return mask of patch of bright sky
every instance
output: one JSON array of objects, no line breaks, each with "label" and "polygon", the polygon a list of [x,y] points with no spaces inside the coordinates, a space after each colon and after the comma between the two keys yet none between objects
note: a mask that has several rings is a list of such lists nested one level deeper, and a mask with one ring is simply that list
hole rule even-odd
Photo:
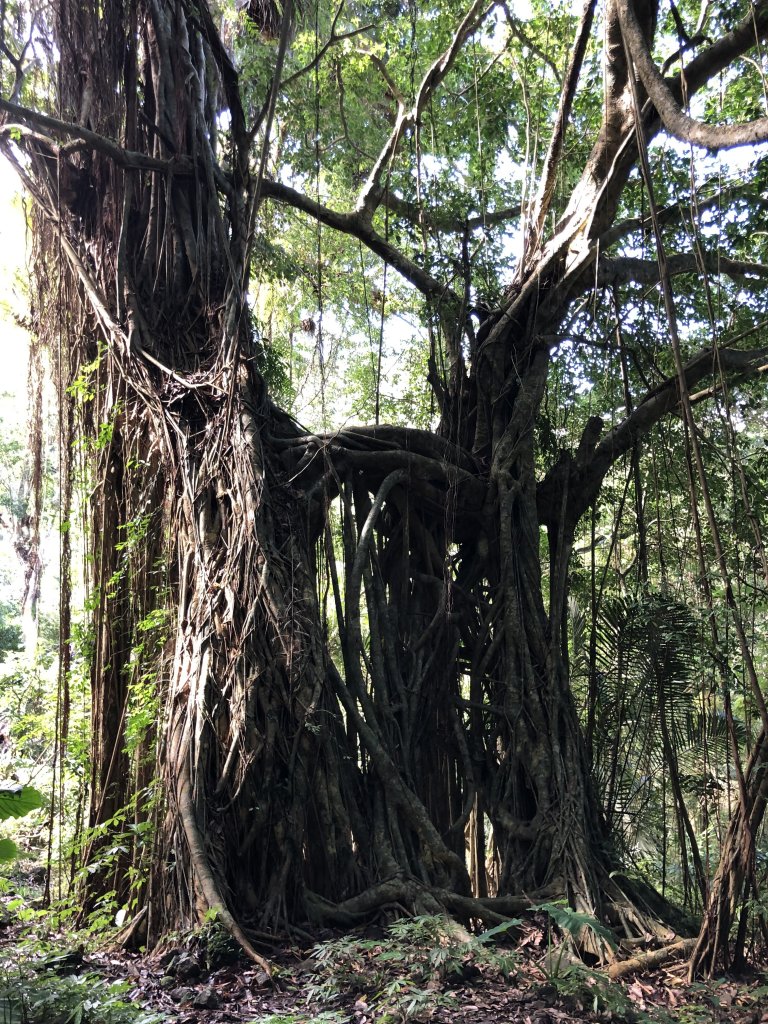
[{"label": "patch of bright sky", "polygon": [[[513,16],[522,22],[529,21],[534,17],[534,12],[531,0],[513,0],[508,6]],[[575,16],[580,16],[583,9],[583,0],[570,0],[570,13]],[[497,12],[497,17],[500,24],[503,17],[502,12]]]}]

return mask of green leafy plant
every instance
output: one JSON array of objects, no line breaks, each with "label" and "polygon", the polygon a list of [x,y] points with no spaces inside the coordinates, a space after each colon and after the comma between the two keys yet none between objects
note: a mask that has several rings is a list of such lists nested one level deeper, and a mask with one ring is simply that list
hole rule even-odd
[{"label": "green leafy plant", "polygon": [[8,970],[0,976],[0,1024],[162,1024],[163,1015],[146,1011],[129,1000],[128,995],[131,985],[127,982],[111,982],[91,973],[63,976],[52,970],[38,970],[29,967]]},{"label": "green leafy plant", "polygon": [[[16,819],[23,816],[43,805],[43,798],[41,794],[31,787],[5,783],[0,785],[0,820]],[[14,859],[18,853],[17,845],[9,838],[1,838],[0,843],[0,861],[8,861]]]},{"label": "green leafy plant", "polygon": [[599,943],[605,944],[612,952],[618,949],[616,942],[610,930],[589,914],[574,910],[563,900],[539,904],[538,909],[545,912],[562,932],[576,942],[580,942],[585,931],[593,934]]},{"label": "green leafy plant", "polygon": [[557,973],[547,975],[547,986],[555,991],[559,997],[574,1002],[579,1008],[598,1013],[609,1012],[614,1019],[627,1022],[649,1020],[648,1015],[636,1008],[622,987],[611,982],[607,976],[580,963],[569,963],[561,966]]},{"label": "green leafy plant", "polygon": [[595,939],[598,945],[616,951],[618,947],[611,932],[591,915],[572,909],[564,900],[539,904],[538,909],[545,912],[565,939],[555,946],[551,926],[548,932],[547,952],[544,962],[540,967],[548,985],[556,991],[559,996],[571,998],[584,1007],[589,1007],[595,1012],[608,1011],[626,1020],[633,1020],[638,1018],[630,1001],[621,988],[610,983],[609,979],[598,971],[592,970],[580,961],[566,960],[566,952],[585,945],[585,933]]},{"label": "green leafy plant", "polygon": [[480,974],[481,969],[508,977],[514,968],[513,953],[495,947],[495,940],[520,922],[513,919],[473,936],[451,919],[438,915],[424,915],[398,921],[390,925],[384,938],[374,939],[347,936],[316,946],[312,954],[314,979],[307,985],[308,1003],[331,1004],[350,991],[363,993],[377,1020],[384,1022],[405,1021],[419,1016],[428,1006],[451,1005],[454,997],[440,990],[442,986]]}]

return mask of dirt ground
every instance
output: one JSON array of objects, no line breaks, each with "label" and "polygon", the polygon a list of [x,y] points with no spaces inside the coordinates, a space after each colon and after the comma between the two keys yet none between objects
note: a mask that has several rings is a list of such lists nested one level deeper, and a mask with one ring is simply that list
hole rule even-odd
[{"label": "dirt ground", "polygon": [[0,929],[0,959],[7,972],[9,965],[56,973],[60,977],[88,975],[127,983],[126,1000],[157,1013],[171,1024],[206,1022],[256,1024],[402,1024],[408,1021],[441,1024],[568,1024],[615,1021],[696,1024],[727,1021],[736,1024],[768,1024],[768,964],[757,964],[746,975],[687,985],[685,962],[674,961],[655,971],[611,983],[603,972],[561,958],[536,922],[530,922],[516,934],[508,977],[504,977],[495,963],[473,963],[469,957],[449,974],[438,970],[429,978],[422,969],[415,978],[412,960],[372,939],[361,948],[342,944],[342,953],[319,958],[316,950],[295,947],[267,951],[274,970],[271,980],[253,963],[239,960],[211,969],[203,950],[193,941],[147,957],[119,951],[73,949],[71,936],[59,935],[44,950],[32,942],[28,928],[10,922]]}]

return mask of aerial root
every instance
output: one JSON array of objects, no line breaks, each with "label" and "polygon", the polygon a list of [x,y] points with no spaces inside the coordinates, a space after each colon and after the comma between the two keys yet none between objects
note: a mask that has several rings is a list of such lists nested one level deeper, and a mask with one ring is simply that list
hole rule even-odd
[{"label": "aerial root", "polygon": [[225,905],[205,851],[204,842],[197,823],[191,793],[191,784],[187,765],[180,770],[177,792],[179,811],[189,849],[190,858],[208,908],[215,913],[218,922],[240,947],[246,955],[264,971],[268,978],[273,977],[270,963],[254,949],[242,928]]}]

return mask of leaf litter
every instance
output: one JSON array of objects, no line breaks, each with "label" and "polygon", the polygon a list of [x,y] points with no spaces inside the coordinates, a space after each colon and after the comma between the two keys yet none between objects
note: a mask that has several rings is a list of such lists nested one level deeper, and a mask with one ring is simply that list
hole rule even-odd
[{"label": "leaf litter", "polygon": [[[273,979],[245,960],[209,969],[193,942],[147,955],[115,950],[97,950],[70,958],[72,937],[62,933],[52,939],[56,955],[38,953],[21,926],[8,924],[0,930],[0,972],[27,966],[41,971],[47,961],[61,960],[67,970],[127,984],[124,999],[173,1024],[405,1024],[567,1024],[623,1022],[642,1024],[768,1024],[768,959],[754,964],[746,974],[687,984],[685,962],[681,961],[614,983],[598,970],[562,958],[556,974],[552,974],[552,951],[545,932],[533,923],[516,936],[513,967],[506,978],[487,964],[445,977],[438,970],[431,979],[421,975],[416,986],[401,959],[374,938],[364,943],[357,960],[354,984],[322,987],[317,982],[316,948],[278,947],[267,952],[275,968]],[[387,981],[382,985],[382,963]]]}]

